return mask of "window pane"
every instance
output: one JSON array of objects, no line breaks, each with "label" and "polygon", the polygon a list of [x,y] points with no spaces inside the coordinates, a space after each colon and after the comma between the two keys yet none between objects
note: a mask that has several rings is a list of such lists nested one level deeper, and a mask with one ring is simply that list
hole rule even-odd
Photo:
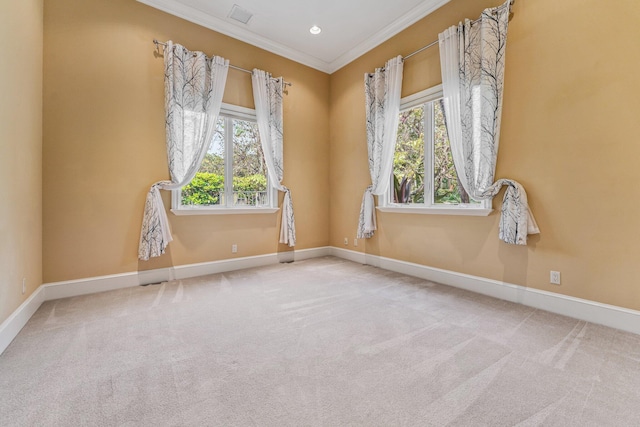
[{"label": "window pane", "polygon": [[266,167],[259,137],[258,128],[256,123],[242,120],[233,120],[233,204],[236,205],[264,206],[269,204],[267,189]]},{"label": "window pane", "polygon": [[442,99],[433,103],[434,113],[434,203],[441,204],[476,203],[468,198],[469,196],[459,183],[451,152],[451,148],[447,133],[443,110]]},{"label": "window pane", "polygon": [[393,170],[393,203],[424,203],[424,168],[425,160],[424,133],[424,106],[420,106],[400,113]]},{"label": "window pane", "polygon": [[216,124],[216,128],[212,142],[199,170],[193,180],[182,189],[182,205],[199,206],[206,206],[219,205],[223,203],[224,193],[224,164],[225,150],[224,146],[225,124],[224,118],[219,118]]}]

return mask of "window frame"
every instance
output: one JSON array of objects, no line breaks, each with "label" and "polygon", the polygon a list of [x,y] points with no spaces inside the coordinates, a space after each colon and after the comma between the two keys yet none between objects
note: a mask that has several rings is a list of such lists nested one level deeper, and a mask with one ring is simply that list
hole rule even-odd
[{"label": "window frame", "polygon": [[[269,206],[260,206],[256,207],[246,206],[231,206],[213,205],[200,207],[182,205],[181,189],[172,190],[171,199],[171,212],[176,215],[208,215],[231,214],[269,214],[279,211],[277,193],[271,186],[268,171],[265,170],[267,181],[267,195],[269,202]],[[257,121],[255,109],[252,109],[231,104],[222,103],[219,117],[249,121],[253,122]],[[233,142],[229,143],[229,140],[233,141],[233,126],[225,126],[225,155],[224,159],[225,163],[225,183],[233,182]],[[233,185],[225,186],[225,201],[233,200]]]},{"label": "window frame", "polygon": [[[424,114],[424,124],[425,134],[424,138],[425,148],[425,175],[424,179],[425,189],[425,202],[421,204],[405,204],[393,202],[393,177],[389,178],[391,183],[386,193],[379,197],[378,210],[384,212],[422,214],[482,216],[488,216],[492,211],[492,200],[484,200],[477,204],[435,204],[433,200],[434,174],[434,120],[433,107],[429,114]],[[442,85],[440,84],[405,97],[401,99],[400,106],[401,112],[434,102],[443,97]]]}]

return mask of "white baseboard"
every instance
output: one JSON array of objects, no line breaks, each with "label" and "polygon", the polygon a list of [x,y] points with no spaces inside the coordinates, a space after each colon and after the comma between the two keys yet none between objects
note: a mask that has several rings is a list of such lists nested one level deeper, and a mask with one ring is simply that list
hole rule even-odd
[{"label": "white baseboard", "polygon": [[337,247],[330,247],[331,251],[331,255],[348,260],[354,262],[362,264],[367,264],[367,259],[365,253],[341,248]]},{"label": "white baseboard", "polygon": [[[141,284],[154,283],[153,279],[158,278],[166,273],[170,269],[159,269],[159,270],[135,272],[101,276],[88,278],[50,283],[42,285],[45,297],[45,301],[71,297],[107,291],[141,285]],[[149,280],[146,283],[143,279]]]},{"label": "white baseboard", "polygon": [[2,354],[16,336],[45,300],[42,285],[27,298],[7,319],[0,324],[0,354]]},{"label": "white baseboard", "polygon": [[280,262],[287,262],[331,255],[331,247],[315,248],[229,259],[200,263],[183,265],[167,268],[118,274],[44,284],[45,294],[45,300],[51,300],[101,292],[117,289],[162,282],[172,280],[177,280],[225,272],[276,264]]},{"label": "white baseboard", "polygon": [[360,262],[364,256],[365,264],[417,277],[423,279],[528,306],[538,309],[633,333],[640,335],[640,311],[633,310],[611,305],[545,291],[499,281],[421,265],[389,258],[355,252],[337,248],[333,248],[333,255]]},{"label": "white baseboard", "polygon": [[135,272],[43,284],[10,316],[0,326],[0,355],[44,301],[76,296],[147,284],[219,273],[325,256],[336,256],[347,260],[413,276],[547,311],[630,332],[640,335],[640,311],[633,310],[520,286],[508,283],[369,254],[336,247],[321,247],[315,248],[178,266],[169,268]]},{"label": "white baseboard", "polygon": [[310,259],[327,256],[332,256],[333,254],[332,247],[328,246],[320,247],[295,251],[295,261],[299,261],[307,259]]},{"label": "white baseboard", "polygon": [[44,301],[77,296],[178,279],[182,279],[274,264],[332,255],[331,247],[320,247],[311,249],[295,250],[271,254],[230,259],[151,270],[110,275],[43,284],[17,309],[0,326],[0,355],[2,353]]},{"label": "white baseboard", "polygon": [[164,281],[173,279],[177,280],[220,273],[237,270],[264,266],[279,263],[278,254],[268,254],[249,257],[236,258],[202,263],[185,265],[173,267],[174,277],[166,279]]},{"label": "white baseboard", "polygon": [[331,251],[329,247],[322,247],[310,249],[295,250],[271,254],[231,259],[179,266],[171,268],[173,275],[167,278],[149,283],[178,279],[183,279],[219,273],[263,266],[275,264],[283,262],[292,262],[312,258],[331,255]]}]

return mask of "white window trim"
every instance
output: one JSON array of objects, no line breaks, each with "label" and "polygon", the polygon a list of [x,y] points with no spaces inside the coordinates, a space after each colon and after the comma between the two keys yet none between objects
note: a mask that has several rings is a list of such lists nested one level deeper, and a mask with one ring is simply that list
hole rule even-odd
[{"label": "white window trim", "polygon": [[227,207],[211,208],[198,208],[182,207],[179,209],[172,208],[171,211],[174,215],[181,216],[204,215],[214,215],[237,214],[272,214],[278,212],[279,208],[260,207],[248,208]]},{"label": "white window trim", "polygon": [[491,208],[479,208],[469,207],[465,204],[461,205],[429,206],[406,206],[392,203],[386,206],[377,206],[377,210],[381,212],[390,213],[417,214],[438,215],[478,216],[487,216],[494,210]]},{"label": "white window trim", "polygon": [[[377,209],[382,212],[395,213],[442,215],[483,216],[488,216],[492,211],[492,200],[483,200],[479,205],[465,204],[434,204],[431,202],[433,195],[432,187],[433,183],[433,178],[432,176],[428,182],[428,188],[425,188],[425,195],[429,194],[431,197],[428,203],[422,204],[403,204],[393,203],[393,185],[390,185],[389,190],[383,195],[379,197]],[[443,97],[442,85],[437,85],[408,96],[401,99],[400,111],[404,111],[438,99]],[[425,132],[425,139],[431,139],[425,141],[425,177],[428,172],[433,175],[433,132],[429,132],[427,136]],[[425,118],[425,121],[431,121],[429,128],[433,128],[433,118],[431,114],[431,117]]]},{"label": "white window trim", "polygon": [[[181,204],[181,189],[173,190],[171,197],[171,212],[175,215],[179,216],[188,215],[213,215],[236,214],[271,214],[275,213],[279,210],[278,203],[278,192],[273,189],[269,182],[269,178],[267,174],[267,186],[268,196],[270,200],[270,206],[253,207],[237,206],[221,206],[201,207],[185,206]],[[223,103],[219,115],[241,120],[256,121],[256,114],[254,109]],[[227,173],[232,174],[233,153],[231,144],[225,144],[225,181],[227,181]],[[232,194],[226,194],[226,200],[232,200]],[[232,132],[231,128],[224,131]],[[231,192],[230,187],[225,190]]]}]

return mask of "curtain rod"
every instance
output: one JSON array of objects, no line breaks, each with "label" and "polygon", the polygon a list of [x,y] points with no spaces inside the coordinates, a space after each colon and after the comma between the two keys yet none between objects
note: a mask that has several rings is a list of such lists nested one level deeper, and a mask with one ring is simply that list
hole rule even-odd
[{"label": "curtain rod", "polygon": [[[243,72],[247,73],[252,74],[252,71],[236,66],[229,64],[229,68],[230,68]],[[167,43],[161,42],[154,38],[153,43],[157,46],[155,47],[162,46],[166,49]],[[292,83],[283,80],[283,85],[292,87]]]},{"label": "curtain rod", "polygon": [[[427,45],[403,57],[403,61],[413,56],[438,44],[439,44],[439,40],[435,40]],[[512,6],[515,2],[515,0],[508,1],[510,2],[497,7],[496,9],[498,9],[507,6],[505,5]],[[473,24],[478,22],[482,19],[480,18],[477,19],[471,22]],[[513,14],[512,11],[509,17],[510,21]]]}]

